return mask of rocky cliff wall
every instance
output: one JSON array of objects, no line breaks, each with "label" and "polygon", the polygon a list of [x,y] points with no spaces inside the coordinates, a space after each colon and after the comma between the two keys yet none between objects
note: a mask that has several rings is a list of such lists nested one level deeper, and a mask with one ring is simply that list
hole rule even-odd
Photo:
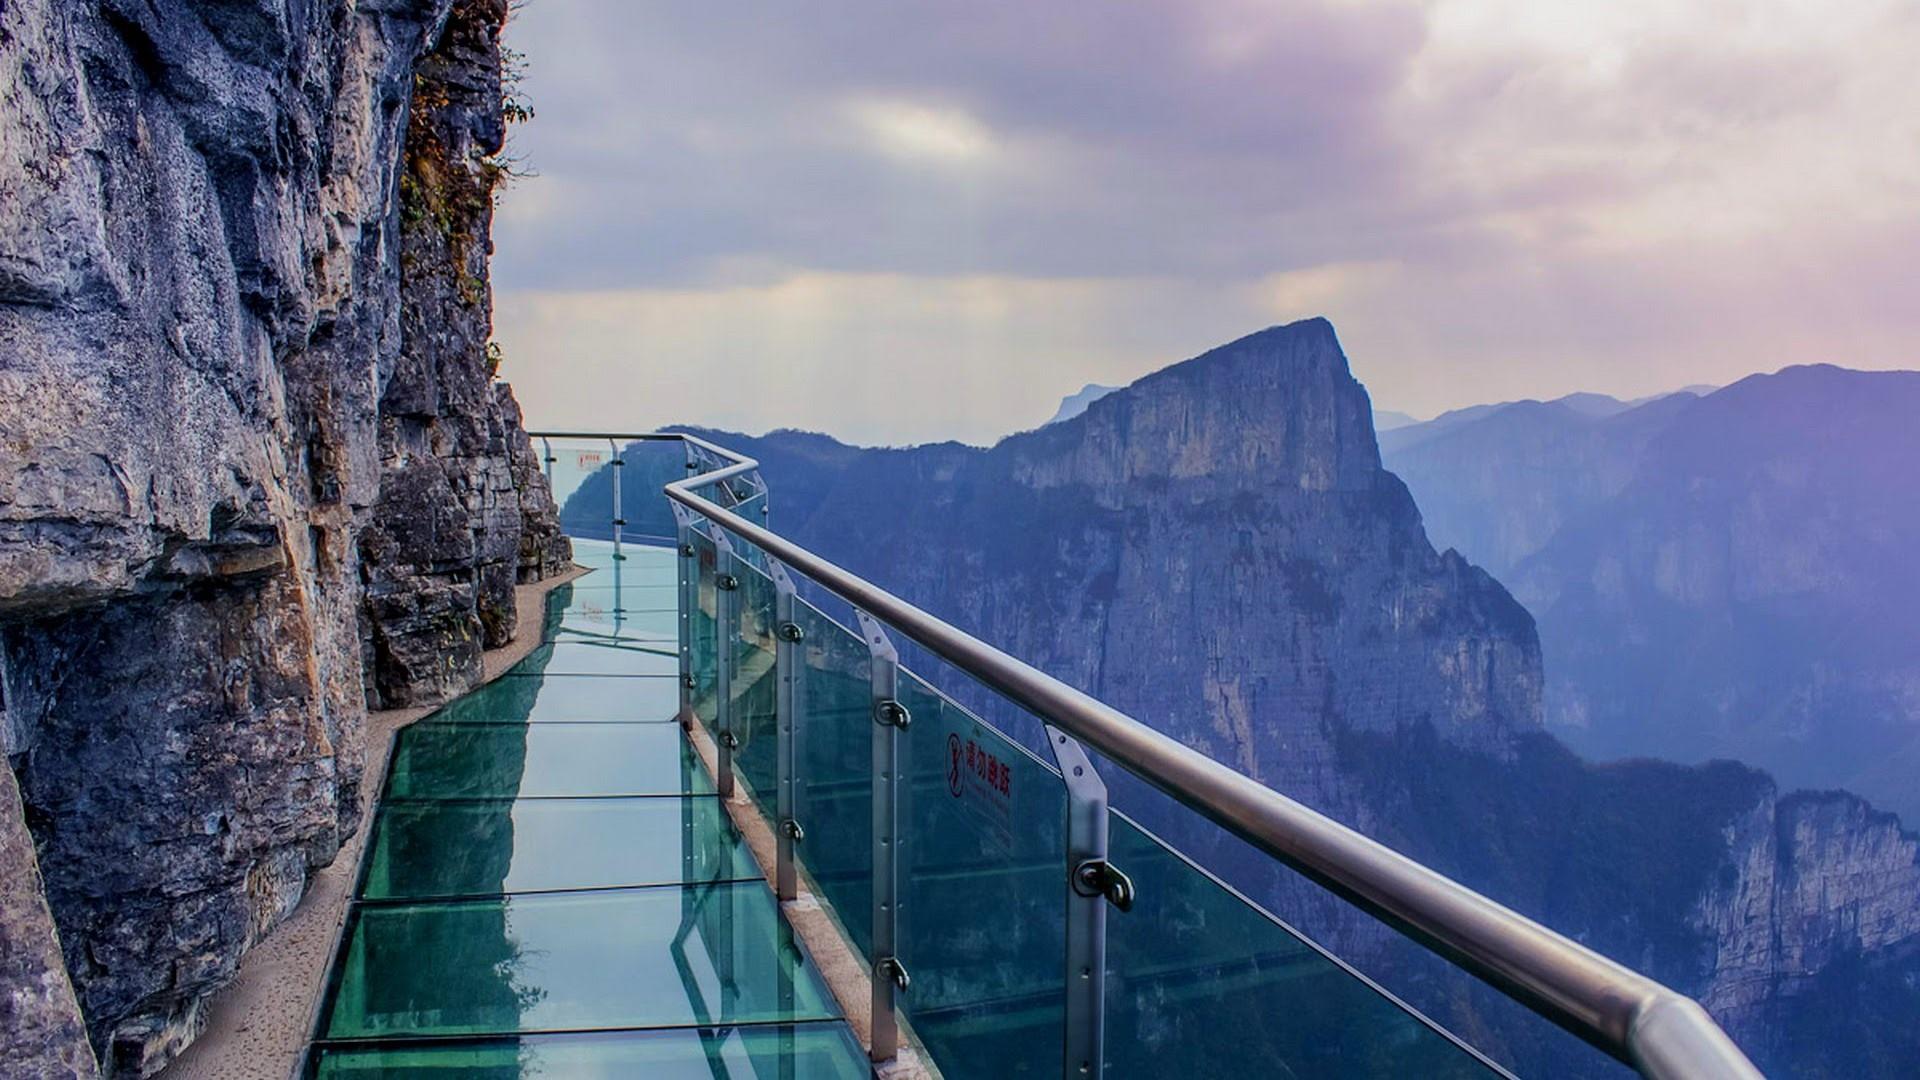
[{"label": "rocky cliff wall", "polygon": [[[500,29],[507,13],[507,0],[464,0],[455,4],[436,45],[415,70],[400,191],[400,351],[379,403],[380,493],[360,543],[367,600],[366,651],[370,704],[396,706],[440,701],[477,683],[482,649],[504,645],[515,633],[514,585],[521,579],[523,537],[527,541],[530,577],[567,558],[540,469],[515,468],[514,451],[527,443],[511,393],[491,385],[491,297],[486,278],[494,195],[506,176]],[[539,493],[522,510],[521,489]]]},{"label": "rocky cliff wall", "polygon": [[[357,796],[368,680],[362,652],[393,608],[447,606],[410,597],[462,580],[478,639],[515,571],[554,562],[549,527],[530,563],[520,553],[546,499],[511,407],[486,380],[484,213],[448,218],[443,237],[458,266],[402,222],[412,97],[437,80],[465,88],[427,103],[436,125],[475,133],[446,147],[449,171],[477,171],[499,121],[497,32],[504,4],[466,0],[161,2],[14,0],[0,7],[0,714],[44,891],[80,1017],[59,993],[37,993],[4,970],[18,1072],[80,1074],[95,1055],[111,1074],[151,1073],[197,1031],[201,1003],[290,909],[360,818]],[[21,889],[6,891],[0,934],[42,950],[55,945]],[[431,281],[457,280],[463,317],[429,342],[420,333],[443,317]],[[452,691],[477,672],[477,651],[411,694]],[[35,872],[14,844],[0,873],[12,884]],[[440,462],[445,485],[412,483],[423,462]],[[476,539],[435,547],[450,522]],[[92,1048],[71,1042],[82,1017]]]}]

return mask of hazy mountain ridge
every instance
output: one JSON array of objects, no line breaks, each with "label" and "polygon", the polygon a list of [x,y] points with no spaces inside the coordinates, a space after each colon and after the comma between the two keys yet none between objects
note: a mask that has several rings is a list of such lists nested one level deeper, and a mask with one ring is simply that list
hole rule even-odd
[{"label": "hazy mountain ridge", "polygon": [[1920,489],[1911,472],[1920,455],[1920,374],[1813,366],[1750,377],[1704,398],[1669,398],[1600,421],[1520,408],[1503,410],[1386,455],[1416,493],[1434,536],[1493,566],[1538,617],[1549,671],[1547,721],[1584,751],[1601,756],[1651,754],[1686,761],[1729,755],[1764,766],[1795,786],[1848,788],[1907,816],[1920,812],[1912,777],[1920,759],[1920,572],[1909,553],[1920,548]]},{"label": "hazy mountain ridge", "polygon": [[[1920,878],[1913,839],[1851,795],[1780,795],[1765,775],[1736,765],[1584,764],[1540,731],[1541,671],[1531,618],[1492,578],[1453,552],[1435,553],[1403,484],[1380,467],[1366,393],[1351,377],[1330,327],[1320,320],[1266,331],[1153,375],[1092,405],[1082,417],[978,449],[954,446],[858,451],[821,476],[818,447],[796,453],[791,435],[715,437],[759,458],[775,492],[810,492],[776,503],[775,526],[834,560],[1199,748],[1709,1002],[1769,1066],[1800,1071],[1817,1061],[1820,1039],[1884,1049],[1912,1036],[1903,1030],[1854,1031],[1843,1007],[1785,1040],[1781,1010],[1836,1000],[1886,973],[1920,932]],[[1337,912],[1205,832],[1151,821],[1342,950],[1378,970],[1422,970],[1408,948]],[[1454,979],[1421,1004],[1524,1066],[1567,1076],[1593,1067]],[[1859,978],[1822,975],[1859,961]]]}]

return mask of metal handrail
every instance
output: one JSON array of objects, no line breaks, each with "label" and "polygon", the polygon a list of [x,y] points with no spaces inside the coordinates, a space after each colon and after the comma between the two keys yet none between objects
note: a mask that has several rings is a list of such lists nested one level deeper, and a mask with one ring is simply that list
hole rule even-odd
[{"label": "metal handrail", "polygon": [[664,485],[667,497],[757,547],[1016,703],[1098,751],[1129,772],[1502,991],[1519,1003],[1655,1080],[1755,1080],[1763,1075],[1699,1003],[1586,948],[1110,707],[696,493],[698,488],[758,469],[757,461],[687,433],[591,434],[546,437],[677,439],[697,446],[732,464]]}]

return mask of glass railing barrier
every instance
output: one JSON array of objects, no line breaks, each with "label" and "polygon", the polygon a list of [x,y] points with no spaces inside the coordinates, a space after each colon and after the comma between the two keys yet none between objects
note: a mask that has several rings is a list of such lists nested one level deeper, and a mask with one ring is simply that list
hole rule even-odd
[{"label": "glass railing barrier", "polygon": [[685,446],[677,440],[634,440],[533,437],[552,488],[562,528],[570,537],[596,541],[651,544],[670,544],[676,536],[675,520],[661,492],[663,485],[687,476]]},{"label": "glass railing barrier", "polygon": [[[867,966],[872,984],[872,1055],[892,1054],[896,1015],[943,1074],[1437,1076],[1505,1075],[1481,1050],[1531,1062],[1513,1040],[1573,1038],[1552,1027],[1547,1037],[1492,1019],[1500,1008],[1556,1019],[1628,1059],[1606,1032],[1572,1023],[1517,993],[1512,999],[1372,915],[1314,884],[1274,852],[1270,814],[1232,836],[1195,808],[1229,800],[1235,789],[1201,769],[1162,795],[1147,781],[1093,755],[1010,700],[1053,702],[1061,724],[1102,738],[1117,721],[1095,708],[1080,708],[1032,672],[947,627],[790,543],[756,532],[764,543],[819,577],[800,582],[738,531],[765,523],[769,491],[751,462],[676,439],[578,439],[535,436],[582,566],[611,572],[612,600],[567,604],[552,633],[676,637],[683,708],[719,745],[716,788],[743,789],[776,835],[776,894],[793,898],[795,873]],[[661,552],[679,565],[675,613],[629,608],[619,599],[620,540],[651,535],[657,518]],[[1686,1043],[1745,1078],[1738,1052],[1710,1022],[1685,1020],[1672,1045]],[[849,605],[857,595],[927,641],[947,643],[940,660]],[[1397,977],[1391,992],[1315,942],[1316,937]],[[1393,962],[1404,949],[1431,963],[1411,984]],[[1423,1005],[1483,1044],[1472,1048],[1420,1013]],[[1294,920],[1285,922],[1214,874],[1216,870]],[[1310,830],[1348,847],[1364,847],[1330,824]],[[1631,975],[1601,972],[1607,986],[1642,987]],[[660,488],[685,479],[670,507]],[[1472,894],[1445,881],[1428,893]],[[1411,890],[1396,878],[1376,891]]]},{"label": "glass railing barrier", "polygon": [[717,582],[719,554],[713,539],[701,528],[687,531],[688,544],[692,554],[683,558],[687,565],[686,601],[690,603],[689,618],[684,621],[687,633],[688,670],[686,674],[686,702],[693,716],[711,729],[717,719],[717,692],[719,671],[718,598]]},{"label": "glass railing barrier", "polygon": [[1057,771],[914,675],[902,671],[899,697],[911,718],[906,734],[907,799],[902,814],[898,954],[912,981],[900,1004],[916,1035],[946,1076],[1054,1075],[1061,1067],[1066,976],[1065,899],[1068,868],[1065,832],[1068,793]]},{"label": "glass railing barrier", "polygon": [[1133,909],[1107,919],[1105,1064],[1109,1074],[1216,1076],[1259,1074],[1326,1077],[1486,1077],[1504,1075],[1496,1066],[1118,812],[1110,816],[1110,858],[1133,882]]},{"label": "glass railing barrier", "polygon": [[[899,737],[892,952],[907,984],[896,1008],[935,1064],[950,1075],[1048,1075],[1066,1066],[1069,991],[1074,991],[1068,952],[1068,789],[1057,768],[911,671],[899,670],[894,698],[907,721]],[[1105,1069],[1113,1075],[1215,1074],[1254,1062],[1302,1075],[1481,1077],[1499,1072],[1461,1043],[1119,813],[1111,813],[1108,862],[1130,881],[1129,909],[1105,912],[1105,973],[1100,992]],[[871,972],[876,956],[874,805],[876,766],[875,654],[869,642],[803,599],[793,603],[795,695],[793,818],[805,838],[795,846],[801,876]],[[694,714],[731,752],[722,759],[771,826],[778,830],[779,677],[776,581],[750,561],[756,550],[735,536],[715,544],[703,523],[691,531],[695,579],[690,626]],[[968,692],[995,699],[995,715],[1016,716],[1043,742],[1039,721],[973,683]]]}]

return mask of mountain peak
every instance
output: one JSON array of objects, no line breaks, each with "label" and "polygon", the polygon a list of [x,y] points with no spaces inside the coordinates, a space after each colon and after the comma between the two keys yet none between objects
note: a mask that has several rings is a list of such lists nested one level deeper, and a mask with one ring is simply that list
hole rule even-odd
[{"label": "mountain peak", "polygon": [[[1040,484],[1076,481],[1105,487],[1151,476],[1235,487],[1281,485],[1306,490],[1372,490],[1380,466],[1367,391],[1352,377],[1331,322],[1316,317],[1258,331],[1146,376],[1099,399],[1098,408],[1014,439],[1043,452],[1051,464],[1033,479]],[[1056,449],[1069,440],[1081,444],[1070,468]]]}]

